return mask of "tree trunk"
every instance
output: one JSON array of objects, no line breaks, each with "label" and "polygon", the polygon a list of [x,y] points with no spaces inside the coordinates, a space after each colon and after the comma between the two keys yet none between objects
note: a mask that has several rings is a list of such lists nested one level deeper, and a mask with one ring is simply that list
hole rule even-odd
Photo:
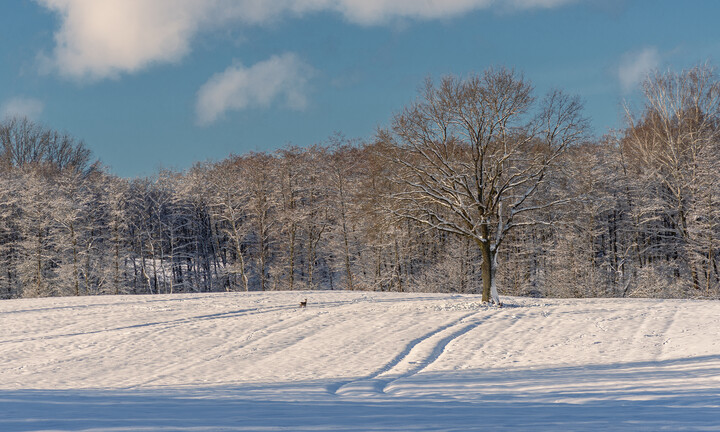
[{"label": "tree trunk", "polygon": [[480,248],[482,256],[482,279],[483,285],[482,298],[482,302],[491,302],[500,305],[495,278],[497,265],[497,252],[492,246],[489,236],[489,227],[486,225],[481,225],[481,234],[484,240],[476,240]]},{"label": "tree trunk", "polygon": [[350,253],[349,240],[349,235],[347,225],[345,204],[344,200],[344,195],[341,195],[343,198],[341,201],[341,216],[343,237],[344,247],[344,260],[346,275],[346,285],[348,290],[354,290],[352,270],[351,269]]},{"label": "tree trunk", "polygon": [[482,256],[482,282],[483,286],[482,293],[482,302],[489,302],[490,298],[494,275],[493,268],[493,253],[491,249],[489,241],[478,241]]},{"label": "tree trunk", "polygon": [[295,250],[295,233],[296,229],[294,223],[291,223],[289,235],[289,276],[288,274],[289,280],[289,290],[294,290],[294,272]]},{"label": "tree trunk", "polygon": [[246,276],[245,262],[240,242],[239,233],[234,218],[231,222],[231,226],[233,231],[235,251],[240,264],[240,269],[241,279],[243,284],[243,288],[245,292],[249,292],[249,284],[247,274]]},{"label": "tree trunk", "polygon": [[118,221],[115,221],[114,232],[114,261],[113,265],[114,269],[114,273],[113,277],[114,281],[114,294],[117,295],[120,293],[119,270],[119,245],[120,241],[119,234]]},{"label": "tree trunk", "polygon": [[259,232],[260,241],[259,248],[259,265],[260,281],[261,291],[266,291],[267,287],[267,273],[266,269],[267,265],[267,257],[266,230],[264,220],[260,227]]},{"label": "tree trunk", "polygon": [[400,260],[399,247],[398,241],[396,236],[394,244],[395,268],[395,275],[397,287],[397,292],[403,292],[403,288],[401,268]]},{"label": "tree trunk", "polygon": [[75,296],[79,296],[79,276],[78,263],[77,242],[73,225],[71,223],[69,226],[70,228],[71,238],[73,257],[73,266],[74,288],[74,292]]},{"label": "tree trunk", "polygon": [[42,289],[42,249],[41,251],[42,243],[42,228],[38,229],[36,256],[37,262],[36,270],[37,274],[36,281],[36,289],[37,291],[36,296],[38,297],[43,296]]}]

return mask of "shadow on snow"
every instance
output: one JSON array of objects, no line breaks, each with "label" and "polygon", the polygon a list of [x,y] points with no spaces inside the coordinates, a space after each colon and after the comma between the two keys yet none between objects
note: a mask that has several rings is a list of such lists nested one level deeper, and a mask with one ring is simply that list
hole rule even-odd
[{"label": "shadow on snow", "polygon": [[260,384],[211,388],[168,388],[137,390],[8,390],[0,395],[0,431],[90,431],[94,430],[135,431],[159,430],[188,431],[252,431],[256,430],[317,431],[405,431],[544,430],[548,431],[615,430],[720,430],[720,355],[654,362],[639,362],[579,367],[559,367],[524,369],[497,369],[423,373],[395,381],[387,393],[380,392],[374,397],[342,397],[325,391],[334,383],[325,381]]}]

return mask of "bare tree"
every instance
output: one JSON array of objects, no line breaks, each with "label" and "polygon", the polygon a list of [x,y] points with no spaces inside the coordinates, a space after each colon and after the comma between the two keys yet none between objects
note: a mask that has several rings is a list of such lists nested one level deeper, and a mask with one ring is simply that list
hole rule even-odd
[{"label": "bare tree", "polygon": [[249,225],[243,222],[247,219],[247,209],[249,197],[249,192],[246,185],[246,175],[240,163],[240,158],[228,160],[205,171],[202,177],[203,181],[207,186],[207,195],[210,201],[212,218],[221,222],[220,229],[227,237],[230,242],[234,262],[225,264],[226,271],[230,277],[228,281],[230,289],[238,274],[244,291],[249,291],[249,284],[244,246],[245,238],[248,234]]},{"label": "bare tree", "polygon": [[[83,243],[83,231],[92,229],[91,224],[85,214],[89,205],[90,196],[85,190],[86,179],[75,170],[66,170],[51,186],[53,197],[49,204],[50,213],[58,232],[58,247],[60,254],[68,256],[60,262],[60,270],[64,270],[70,277],[61,277],[60,284],[70,283],[70,292],[77,297],[81,294],[81,263],[85,250]],[[84,294],[88,294],[87,284]]]},{"label": "bare tree", "polygon": [[97,217],[105,222],[100,234],[105,239],[102,243],[106,243],[103,251],[109,264],[101,269],[103,279],[107,281],[108,292],[116,295],[122,293],[125,287],[127,258],[129,253],[128,246],[130,242],[129,227],[130,222],[127,202],[129,186],[129,180],[107,175],[103,175],[97,180],[98,198],[93,204],[100,213]]},{"label": "bare tree", "polygon": [[400,205],[393,213],[439,230],[472,239],[482,252],[483,300],[499,303],[495,279],[497,252],[509,232],[516,227],[543,222],[531,218],[532,212],[555,205],[558,201],[545,202],[533,199],[546,178],[547,172],[566,148],[583,137],[586,122],[581,115],[582,105],[578,99],[569,97],[558,91],[551,92],[538,107],[532,94],[532,86],[523,77],[508,69],[489,69],[481,76],[472,76],[463,80],[453,77],[444,77],[438,86],[428,79],[420,99],[394,118],[392,131],[381,132],[379,138],[389,145],[390,158],[398,167],[395,178],[404,189],[394,195]]},{"label": "bare tree", "polygon": [[54,198],[49,181],[46,177],[35,172],[21,174],[19,185],[19,205],[21,212],[18,219],[21,238],[18,244],[20,258],[17,265],[18,275],[22,285],[22,297],[39,297],[65,294],[58,291],[58,286],[54,283],[57,279],[57,265],[60,261],[57,251],[58,233],[52,217],[52,212],[51,204]]},{"label": "bare tree", "polygon": [[55,131],[41,126],[25,118],[11,118],[0,123],[0,165],[7,167],[25,167],[32,166],[53,172],[58,172],[69,169],[87,174],[99,168],[97,163],[91,163],[91,152],[85,145],[68,134]]},{"label": "bare tree", "polygon": [[300,178],[303,174],[301,170],[302,150],[296,147],[290,147],[277,152],[280,160],[278,168],[280,177],[281,213],[279,217],[280,223],[278,227],[286,237],[283,243],[287,245],[286,256],[286,264],[283,272],[287,274],[287,286],[290,291],[295,288],[296,274],[296,263],[298,252],[297,242],[299,221],[301,220],[301,213],[298,208],[302,186]]},{"label": "bare tree", "polygon": [[337,219],[333,236],[342,257],[342,263],[345,282],[345,287],[349,290],[354,290],[356,285],[354,281],[353,268],[354,255],[351,250],[356,248],[352,232],[353,219],[357,218],[357,211],[353,212],[356,207],[353,203],[357,203],[357,179],[360,173],[362,155],[360,150],[344,137],[336,135],[331,140],[331,149],[326,160],[330,199],[335,205],[335,212]]},{"label": "bare tree", "polygon": [[268,287],[268,266],[272,228],[276,221],[273,214],[277,212],[276,184],[273,176],[277,161],[273,156],[262,153],[254,153],[243,159],[245,171],[248,198],[247,209],[251,225],[254,231],[257,263],[257,270],[260,281],[260,290],[265,291]]}]

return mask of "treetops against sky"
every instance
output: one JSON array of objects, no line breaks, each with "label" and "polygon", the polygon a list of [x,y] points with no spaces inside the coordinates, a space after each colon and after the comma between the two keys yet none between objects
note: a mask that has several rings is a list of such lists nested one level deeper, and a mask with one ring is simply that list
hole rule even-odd
[{"label": "treetops against sky", "polygon": [[595,135],[622,126],[622,103],[637,96],[637,85],[650,69],[686,68],[720,53],[720,39],[715,30],[720,3],[712,1],[536,0],[437,0],[425,1],[339,0],[236,0],[11,0],[0,3],[0,117],[25,116],[84,139],[93,153],[120,176],[150,175],[161,167],[187,169],[194,161],[225,158],[228,154],[279,149],[289,143],[304,146],[319,142],[339,130],[351,137],[370,137],[378,126],[386,126],[393,114],[415,98],[424,78],[483,71],[493,64],[515,67],[526,75],[541,94],[556,87],[583,98]]}]

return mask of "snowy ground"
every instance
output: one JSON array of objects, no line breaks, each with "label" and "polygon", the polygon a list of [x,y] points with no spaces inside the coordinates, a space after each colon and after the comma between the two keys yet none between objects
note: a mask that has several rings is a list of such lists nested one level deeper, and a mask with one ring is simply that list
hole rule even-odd
[{"label": "snowy ground", "polygon": [[[505,298],[506,307],[499,309],[480,305],[478,296],[337,292],[277,293],[61,298],[1,301],[0,313],[0,431],[433,431],[720,430],[720,302],[661,300],[548,300]],[[307,296],[308,308],[300,309],[296,304]]]}]

